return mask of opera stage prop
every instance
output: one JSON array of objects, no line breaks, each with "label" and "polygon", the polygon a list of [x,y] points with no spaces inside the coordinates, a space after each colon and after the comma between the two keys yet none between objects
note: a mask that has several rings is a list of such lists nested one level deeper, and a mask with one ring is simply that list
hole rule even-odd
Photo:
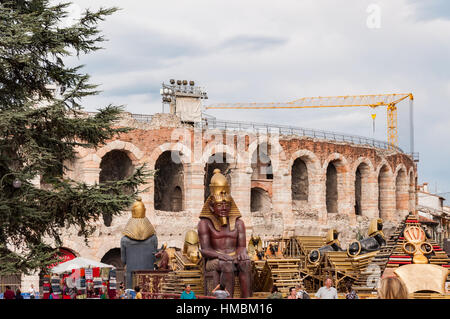
[{"label": "opera stage prop", "polygon": [[445,292],[445,283],[450,271],[446,268],[438,265],[429,264],[429,257],[433,252],[433,247],[427,240],[425,232],[420,226],[409,226],[404,231],[404,237],[406,241],[403,245],[403,251],[412,257],[412,264],[404,265],[397,268],[394,272],[405,284],[409,294],[411,294],[422,291],[436,292],[444,296]]},{"label": "opera stage prop", "polygon": [[[290,287],[302,283],[312,296],[324,283],[326,277],[331,277],[340,294],[345,292],[347,284],[351,283],[361,299],[377,299],[377,283],[382,277],[396,275],[404,281],[411,298],[448,298],[444,290],[449,281],[450,260],[437,243],[430,239],[421,227],[416,215],[412,214],[406,217],[388,237],[383,232],[383,221],[377,217],[370,222],[366,237],[343,248],[339,240],[339,231],[330,228],[325,236],[296,236],[288,238],[278,238],[262,241],[259,234],[252,235],[246,243],[245,228],[239,211],[230,195],[230,190],[226,178],[216,169],[210,184],[211,195],[206,201],[201,212],[197,230],[192,229],[186,233],[183,247],[167,247],[166,243],[158,253],[156,235],[150,223],[144,223],[145,209],[139,199],[133,206],[133,216],[127,228],[123,242],[123,255],[128,266],[137,264],[140,260],[129,250],[138,247],[134,253],[144,255],[139,249],[146,252],[146,259],[126,274],[128,279],[133,274],[133,285],[140,285],[145,298],[178,298],[187,283],[199,298],[210,298],[211,291],[218,283],[222,283],[234,298],[266,298],[275,284],[283,295],[287,296]],[[155,252],[159,259],[158,270],[151,270],[155,261]],[[148,226],[134,229],[131,225],[144,225]]]},{"label": "opera stage prop", "polygon": [[[246,298],[252,296],[251,287],[251,264],[250,259],[247,253],[247,245],[244,222],[240,219],[241,215],[238,208],[235,203],[230,194],[230,189],[226,177],[220,173],[220,169],[214,169],[214,174],[211,179],[210,188],[211,195],[207,198],[200,215],[200,221],[198,225],[198,232],[202,256],[205,260],[205,268],[204,279],[208,290],[215,287],[219,283],[223,284],[233,297],[235,282],[235,274],[239,279],[241,297]],[[207,285],[209,278],[211,279],[212,285]]]},{"label": "opera stage prop", "polygon": [[139,196],[132,207],[132,216],[128,222],[123,232],[123,236],[121,240],[121,257],[122,261],[126,266],[126,285],[127,289],[133,289],[133,285],[132,272],[137,271],[150,270],[154,270],[154,264],[156,260],[155,255],[157,251],[158,240],[153,226],[145,215],[146,210],[141,198]]},{"label": "opera stage prop", "polygon": [[386,245],[385,237],[382,230],[383,228],[383,223],[382,219],[378,218],[371,221],[368,231],[368,237],[363,239],[359,241],[356,241],[350,244],[347,250],[349,256],[355,257],[361,254],[365,254],[379,250],[381,247]]},{"label": "opera stage prop", "polygon": [[338,240],[339,233],[334,229],[330,229],[327,234],[326,241],[326,245],[323,246],[317,249],[312,250],[308,255],[308,259],[311,264],[315,264],[320,262],[325,252],[334,251],[342,251],[341,245],[339,239]]}]

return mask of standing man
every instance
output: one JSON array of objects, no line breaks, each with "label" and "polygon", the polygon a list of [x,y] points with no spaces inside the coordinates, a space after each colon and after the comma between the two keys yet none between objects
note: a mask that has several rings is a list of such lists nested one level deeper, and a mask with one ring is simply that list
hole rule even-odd
[{"label": "standing man", "polygon": [[332,286],[332,280],[331,278],[327,278],[325,281],[325,286],[320,288],[317,292],[315,296],[319,299],[338,299],[337,290],[333,287]]}]

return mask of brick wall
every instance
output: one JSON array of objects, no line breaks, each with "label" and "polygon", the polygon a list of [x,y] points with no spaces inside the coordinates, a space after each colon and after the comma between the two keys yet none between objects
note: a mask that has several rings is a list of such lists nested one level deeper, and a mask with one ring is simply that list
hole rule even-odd
[{"label": "brick wall", "polygon": [[[341,232],[340,238],[344,247],[355,238],[358,229],[366,232],[370,219],[381,216],[384,220],[387,232],[409,211],[415,208],[417,169],[412,160],[404,154],[375,148],[295,136],[277,136],[274,143],[271,135],[227,134],[218,131],[196,130],[182,125],[170,116],[156,116],[153,124],[135,123],[129,118],[118,124],[136,127],[133,131],[121,135],[97,150],[80,149],[77,161],[69,164],[73,169],[68,175],[73,178],[90,183],[98,182],[101,158],[111,150],[122,150],[128,155],[135,167],[144,164],[154,170],[156,162],[163,152],[173,150],[181,153],[183,184],[183,210],[179,212],[157,211],[154,207],[154,183],[151,179],[146,186],[150,189],[142,195],[147,211],[147,216],[156,228],[159,243],[167,242],[169,246],[182,247],[185,233],[197,227],[198,217],[204,201],[205,164],[210,156],[216,153],[228,153],[232,196],[240,209],[246,226],[248,238],[253,233],[266,239],[278,236],[307,235],[324,235],[330,227]],[[111,227],[107,227],[99,220],[97,233],[91,238],[89,248],[73,232],[68,232],[64,239],[64,245],[76,251],[79,255],[100,260],[108,250],[119,247],[121,232],[130,214],[127,210],[121,217],[115,217]],[[268,142],[268,150],[273,172],[273,179],[262,179],[252,168],[252,158],[259,145]],[[303,185],[307,184],[308,194],[293,204],[291,185],[297,181],[292,179],[292,167],[296,158],[301,158],[307,169],[307,179],[301,177]],[[327,213],[326,196],[326,173],[330,162],[336,167],[337,213]],[[251,212],[251,187],[258,187],[268,191],[273,209],[262,212]],[[355,180],[358,167],[361,174],[360,215],[355,215]]]}]

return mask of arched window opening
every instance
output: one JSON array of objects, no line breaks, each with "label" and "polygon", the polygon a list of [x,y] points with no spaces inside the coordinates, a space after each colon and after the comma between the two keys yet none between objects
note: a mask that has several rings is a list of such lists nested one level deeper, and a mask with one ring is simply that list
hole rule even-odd
[{"label": "arched window opening", "polygon": [[358,167],[356,171],[355,178],[355,214],[357,215],[361,215],[361,210],[362,212],[361,205],[361,201],[362,185],[362,181],[360,168]]},{"label": "arched window opening", "polygon": [[297,158],[294,162],[292,166],[291,184],[292,204],[294,210],[297,210],[308,201],[309,193],[309,189],[308,170],[305,162],[301,158]]},{"label": "arched window opening", "polygon": [[378,203],[379,217],[383,219],[387,218],[387,213],[389,206],[389,182],[390,178],[389,169],[386,165],[383,165],[383,166],[380,170],[378,178]]},{"label": "arched window opening", "polygon": [[326,175],[326,201],[327,213],[338,213],[338,187],[337,172],[335,164],[331,161],[328,165]]},{"label": "arched window opening", "polygon": [[272,202],[271,198],[269,194],[266,190],[263,189],[258,187],[255,187],[251,189],[251,212],[259,212],[266,213],[271,211],[272,207]]},{"label": "arched window opening", "polygon": [[253,171],[252,176],[252,180],[265,179],[273,179],[273,170],[271,160],[268,154],[270,154],[270,146],[266,143],[261,143],[257,148],[252,155],[252,161],[251,166]]},{"label": "arched window opening", "polygon": [[154,204],[155,210],[166,211],[182,211],[183,207],[182,194],[183,196],[184,176],[183,167],[179,151],[166,151],[159,156],[155,164],[155,168],[156,172],[154,180]]},{"label": "arched window opening", "polygon": [[[116,181],[123,180],[127,178],[133,174],[134,168],[131,160],[125,151],[118,150],[112,150],[103,156],[100,164],[100,168],[99,183],[105,183],[111,181]],[[103,217],[104,223],[107,227],[111,226],[112,220],[112,215],[104,212]],[[129,189],[124,189],[125,192],[130,193],[133,191]]]}]

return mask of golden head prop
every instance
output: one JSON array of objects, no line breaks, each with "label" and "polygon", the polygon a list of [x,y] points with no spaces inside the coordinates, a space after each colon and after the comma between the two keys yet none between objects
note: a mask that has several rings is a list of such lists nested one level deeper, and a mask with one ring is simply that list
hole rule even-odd
[{"label": "golden head prop", "polygon": [[220,169],[215,169],[209,186],[211,195],[207,199],[201,211],[200,218],[207,218],[211,220],[216,230],[220,231],[222,226],[226,226],[229,222],[231,232],[235,227],[235,222],[237,218],[242,217],[230,193],[230,187],[226,178],[220,171]]},{"label": "golden head prop", "polygon": [[137,197],[135,204],[134,202],[131,209],[132,211],[132,218],[145,218],[145,214],[146,210],[145,206],[142,201],[142,199],[141,197]]},{"label": "golden head prop", "polygon": [[220,169],[214,169],[212,178],[209,186],[211,195],[214,202],[231,202],[230,187],[226,178],[221,172]]},{"label": "golden head prop", "polygon": [[421,227],[415,226],[408,226],[404,231],[404,235],[406,242],[403,246],[403,250],[408,254],[413,255],[413,264],[427,264],[428,260],[425,255],[433,253],[433,248],[431,244],[426,242],[426,235],[424,231]]},{"label": "golden head prop", "polygon": [[419,226],[413,225],[415,226],[409,226],[403,231],[406,242],[402,247],[405,253],[413,256],[413,264],[405,265],[399,267],[393,272],[402,279],[406,286],[409,294],[420,291],[434,291],[444,295],[445,291],[445,284],[449,271],[445,268],[437,265],[429,264],[426,255],[430,254],[434,251],[432,245],[426,241],[426,235],[424,230]]},{"label": "golden head prop", "polygon": [[132,216],[125,227],[123,234],[128,237],[135,240],[145,240],[155,234],[155,230],[153,226],[148,219],[145,214],[146,209],[142,201],[141,197],[137,197],[136,202],[132,206]]}]

